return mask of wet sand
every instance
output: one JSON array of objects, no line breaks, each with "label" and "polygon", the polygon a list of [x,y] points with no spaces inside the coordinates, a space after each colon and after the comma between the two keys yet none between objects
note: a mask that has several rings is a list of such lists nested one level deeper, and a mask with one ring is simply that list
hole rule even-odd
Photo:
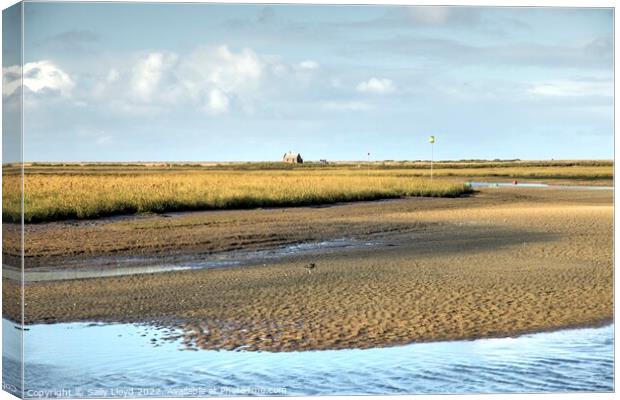
[{"label": "wet sand", "polygon": [[[27,268],[79,268],[96,262],[109,267],[124,257],[135,254],[169,260],[189,253],[198,257],[241,248],[263,249],[289,243],[349,237],[364,240],[379,240],[385,245],[319,254],[304,254],[253,266],[27,284],[25,322],[109,321],[140,322],[179,327],[186,346],[194,348],[282,351],[375,347],[427,341],[502,336],[567,327],[595,325],[610,321],[613,314],[613,192],[534,189],[485,189],[473,196],[455,199],[411,199],[310,208],[209,212],[85,222],[32,225],[26,226]],[[18,293],[20,287],[4,279],[4,315],[14,319],[19,316],[19,304],[7,300]],[[317,266],[310,272],[304,267],[311,263]]]}]

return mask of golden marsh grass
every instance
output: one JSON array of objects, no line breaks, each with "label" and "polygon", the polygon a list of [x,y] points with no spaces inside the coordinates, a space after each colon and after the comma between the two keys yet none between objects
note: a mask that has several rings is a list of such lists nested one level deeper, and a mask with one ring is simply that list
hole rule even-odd
[{"label": "golden marsh grass", "polygon": [[[400,176],[356,173],[320,173],[305,171],[188,171],[184,172],[163,172],[143,174],[36,174],[26,173],[25,180],[24,217],[26,222],[35,222],[70,219],[83,219],[114,215],[152,212],[156,213],[174,211],[289,206],[297,206],[412,196],[454,197],[471,191],[467,185],[449,182]],[[13,190],[20,177],[4,175],[3,220],[18,222],[20,217],[20,205],[19,190]]]},{"label": "golden marsh grass", "polygon": [[[331,164],[323,166],[312,163],[293,166],[280,163],[240,163],[200,165],[170,164],[71,164],[27,165],[25,171],[25,222],[96,218],[113,215],[155,212],[312,205],[349,201],[371,200],[409,196],[453,197],[472,191],[467,185],[454,181],[461,180],[492,178],[605,180],[613,178],[613,162],[560,162],[501,162],[437,163],[434,170],[435,182],[431,184],[429,165],[413,163],[400,167],[395,164],[378,163],[366,164]],[[20,176],[17,167],[3,166],[3,220],[17,222],[20,218]]]}]

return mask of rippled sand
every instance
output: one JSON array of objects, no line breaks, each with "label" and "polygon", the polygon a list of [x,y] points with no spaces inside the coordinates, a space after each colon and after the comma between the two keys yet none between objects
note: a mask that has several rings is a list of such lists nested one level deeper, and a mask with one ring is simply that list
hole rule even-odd
[{"label": "rippled sand", "polygon": [[[26,285],[26,322],[85,321],[89,320],[149,322],[183,327],[187,347],[287,351],[309,349],[364,348],[427,341],[500,336],[565,327],[599,324],[611,320],[613,311],[613,205],[611,192],[545,190],[488,189],[473,197],[457,199],[419,199],[346,205],[317,209],[262,210],[239,212],[201,213],[164,218],[154,217],[132,221],[118,221],[73,227],[54,224],[33,228],[33,256],[59,263],[62,256],[52,254],[59,228],[67,235],[84,236],[91,245],[87,251],[99,255],[114,254],[115,244],[130,253],[132,244],[142,253],[149,249],[158,254],[170,248],[156,243],[175,244],[170,235],[180,235],[175,250],[207,253],[214,243],[223,248],[244,240],[234,236],[244,232],[279,243],[288,237],[321,240],[345,236],[381,240],[385,246],[287,258],[267,265],[34,284]],[[19,316],[18,305],[5,299],[3,312],[10,317]],[[5,295],[17,295],[18,287],[4,280]],[[110,236],[98,247],[91,239],[95,236]],[[317,264],[310,273],[303,267],[311,263]],[[196,228],[179,233],[182,226]],[[157,229],[162,233],[154,237],[148,237]],[[274,245],[267,241],[255,247]],[[44,245],[48,234],[50,246]]]}]

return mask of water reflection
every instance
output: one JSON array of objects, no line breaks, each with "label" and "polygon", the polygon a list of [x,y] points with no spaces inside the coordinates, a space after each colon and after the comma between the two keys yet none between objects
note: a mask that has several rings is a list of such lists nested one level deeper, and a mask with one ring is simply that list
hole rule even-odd
[{"label": "water reflection", "polygon": [[[100,325],[96,324],[71,323],[48,325],[35,325],[25,332],[26,387],[31,390],[71,390],[70,396],[97,397],[123,397],[130,389],[133,396],[194,396],[256,394],[265,395],[462,393],[497,392],[538,392],[613,391],[613,325],[597,328],[567,330],[510,338],[416,344],[382,349],[318,351],[283,353],[212,351],[185,351],[179,342],[166,341],[161,338],[170,334],[170,330],[125,324]],[[4,321],[5,336],[18,332],[9,321]],[[10,380],[10,371],[5,370],[4,381]]]}]

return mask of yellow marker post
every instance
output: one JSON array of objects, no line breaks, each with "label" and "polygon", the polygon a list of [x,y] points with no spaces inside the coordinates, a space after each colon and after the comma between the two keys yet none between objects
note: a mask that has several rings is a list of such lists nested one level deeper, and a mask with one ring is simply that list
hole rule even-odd
[{"label": "yellow marker post", "polygon": [[430,136],[429,138],[429,142],[431,145],[431,183],[433,180],[433,168],[434,150],[435,136]]}]

